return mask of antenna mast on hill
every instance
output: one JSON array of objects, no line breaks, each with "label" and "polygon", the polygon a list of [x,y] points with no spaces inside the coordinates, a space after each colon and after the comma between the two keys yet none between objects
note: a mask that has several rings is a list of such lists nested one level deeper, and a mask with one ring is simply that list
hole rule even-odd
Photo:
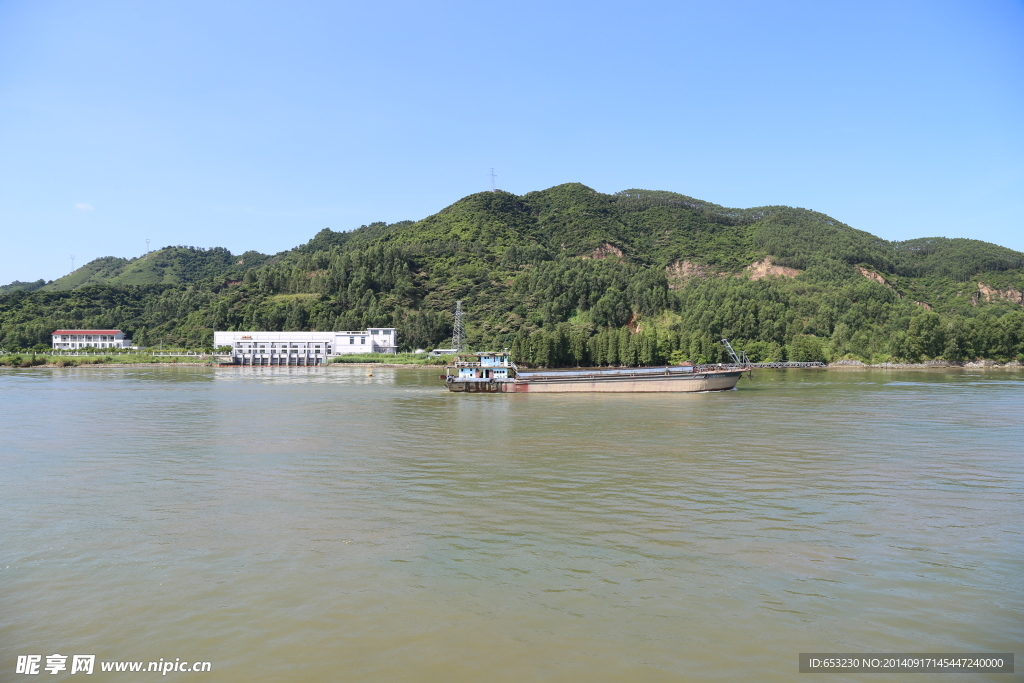
[{"label": "antenna mast on hill", "polygon": [[491,168],[489,176],[490,176],[490,189],[493,193],[495,190],[495,181],[496,175],[494,172],[494,168]]},{"label": "antenna mast on hill", "polygon": [[150,253],[150,239],[148,238],[144,241],[146,241],[146,252],[147,254]]},{"label": "antenna mast on hill", "polygon": [[463,332],[463,321],[462,300],[456,301],[455,318],[453,329],[452,346],[456,353],[461,352],[462,348]]},{"label": "antenna mast on hill", "polygon": [[74,272],[75,268],[74,266],[75,256],[73,255],[70,256],[71,262],[71,271]]}]

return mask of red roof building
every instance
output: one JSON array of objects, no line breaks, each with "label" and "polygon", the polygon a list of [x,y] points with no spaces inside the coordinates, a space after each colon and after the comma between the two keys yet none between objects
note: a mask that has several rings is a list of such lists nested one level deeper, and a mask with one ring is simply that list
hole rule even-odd
[{"label": "red roof building", "polygon": [[123,338],[123,332],[119,330],[58,330],[53,333],[55,335],[121,335]]}]

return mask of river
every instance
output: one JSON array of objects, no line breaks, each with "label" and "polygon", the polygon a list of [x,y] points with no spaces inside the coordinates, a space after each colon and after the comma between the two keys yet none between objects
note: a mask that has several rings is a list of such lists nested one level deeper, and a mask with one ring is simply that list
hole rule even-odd
[{"label": "river", "polygon": [[[126,674],[100,673],[100,661],[209,661],[210,673],[168,673],[169,680],[246,681],[793,681],[799,652],[1013,652],[1024,639],[1024,425],[1024,373],[986,370],[886,371],[882,370],[762,371],[731,392],[666,395],[465,395],[446,392],[435,371],[418,369],[315,368],[92,368],[0,370],[2,557],[0,564],[0,680],[32,680],[13,673],[18,655],[95,654],[97,680],[135,680]],[[1006,680],[1012,676],[990,674],[956,680]],[[863,680],[862,676],[832,674],[828,681]],[[875,675],[872,683],[907,677]]]}]

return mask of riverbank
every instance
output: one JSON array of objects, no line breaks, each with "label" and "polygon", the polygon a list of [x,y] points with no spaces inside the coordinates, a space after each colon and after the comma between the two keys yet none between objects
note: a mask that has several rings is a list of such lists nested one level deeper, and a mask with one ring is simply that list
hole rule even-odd
[{"label": "riverbank", "polygon": [[840,360],[827,365],[826,369],[863,369],[867,368],[880,369],[920,370],[941,369],[995,369],[1018,370],[1024,367],[1019,361],[1012,361],[1005,363],[989,360],[959,361],[932,360],[919,363],[893,363],[889,362],[876,364],[870,364],[857,360]]},{"label": "riverbank", "polygon": [[440,356],[431,356],[421,353],[398,353],[390,355],[387,362],[381,362],[381,354],[345,354],[332,357],[328,363],[332,365],[349,365],[358,366],[371,365],[381,367],[405,367],[409,366],[416,367],[435,367],[444,366],[454,361],[455,357],[450,355]]},{"label": "riverbank", "polygon": [[340,368],[382,368],[405,369],[416,369],[438,371],[440,366],[411,363],[350,362],[340,363],[335,363],[331,362],[326,364],[305,366],[287,365],[266,365],[262,366],[258,365],[253,366],[247,365],[218,364],[214,363],[210,364],[219,367],[229,368],[233,367],[241,369],[260,368],[299,367]]},{"label": "riverbank", "polygon": [[[119,357],[103,356],[70,357],[23,354],[9,354],[0,357],[0,367],[24,368],[39,367],[53,368],[74,367],[155,367],[178,366],[249,367],[243,366],[220,365],[214,360],[182,360],[188,357],[157,357],[146,355],[136,356],[137,361],[126,361]],[[933,360],[920,363],[906,363],[892,362],[872,364],[857,360],[840,360],[824,366],[812,369],[823,370],[880,369],[903,370],[967,369],[1017,370],[1024,369],[1024,364],[1018,361],[1003,363],[991,360],[958,361]],[[398,362],[377,362],[361,358],[357,361],[346,360],[334,360],[323,365],[310,367],[346,367],[438,370],[447,364],[443,361],[419,357]],[[303,366],[279,366],[284,367],[307,367]],[[769,368],[757,368],[761,371]]]},{"label": "riverbank", "polygon": [[330,363],[325,366],[338,368],[349,367],[391,368],[411,369],[420,369],[436,371],[440,368],[443,370],[443,366],[412,363],[390,363],[358,362],[354,363],[348,362],[342,363]]},{"label": "riverbank", "polygon": [[72,365],[46,364],[33,367],[58,368],[87,368],[91,367],[100,368],[128,368],[151,367],[211,367],[215,364],[208,362],[180,362],[176,363],[160,362],[142,362],[138,363],[100,363],[94,364]]}]

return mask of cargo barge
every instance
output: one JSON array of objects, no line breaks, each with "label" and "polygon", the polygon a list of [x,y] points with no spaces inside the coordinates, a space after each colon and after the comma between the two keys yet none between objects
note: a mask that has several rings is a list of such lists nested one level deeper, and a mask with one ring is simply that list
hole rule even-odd
[{"label": "cargo barge", "polygon": [[734,388],[744,372],[749,372],[753,369],[747,361],[734,357],[737,363],[729,364],[696,365],[689,363],[671,366],[649,367],[626,367],[520,370],[505,351],[457,355],[455,364],[448,367],[444,378],[449,391],[472,393],[555,393],[578,392],[698,392],[730,390]]}]

